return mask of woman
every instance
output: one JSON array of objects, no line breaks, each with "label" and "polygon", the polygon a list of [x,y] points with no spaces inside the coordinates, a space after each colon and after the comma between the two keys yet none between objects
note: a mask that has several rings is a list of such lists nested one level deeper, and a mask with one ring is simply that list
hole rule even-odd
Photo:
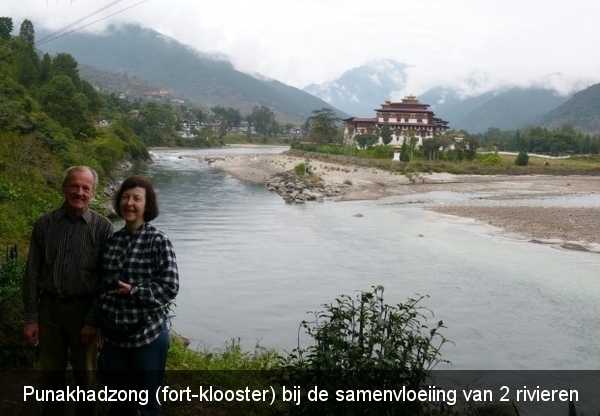
[{"label": "woman", "polygon": [[116,402],[111,408],[109,415],[160,415],[159,405],[155,399],[155,391],[162,383],[169,344],[169,336],[166,317],[169,306],[178,293],[179,280],[175,254],[169,238],[150,223],[160,213],[153,185],[143,177],[133,176],[126,179],[119,188],[114,200],[115,211],[125,220],[125,226],[108,238],[104,249],[103,262],[106,275],[104,283],[105,292],[101,295],[97,308],[96,319],[101,334],[100,345],[102,349],[101,360],[109,389],[134,390],[148,393],[127,402]]}]

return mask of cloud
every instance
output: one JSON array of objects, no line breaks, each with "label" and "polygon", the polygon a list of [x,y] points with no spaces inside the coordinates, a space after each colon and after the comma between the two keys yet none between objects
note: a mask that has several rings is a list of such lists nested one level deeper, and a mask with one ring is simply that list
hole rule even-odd
[{"label": "cloud", "polygon": [[453,0],[407,1],[381,0],[375,3],[364,0],[347,0],[342,3],[332,0],[278,1],[262,0],[248,1],[216,0],[122,0],[113,2],[94,0],[20,0],[4,5],[3,15],[13,17],[17,28],[23,18],[29,18],[38,26],[56,30],[91,14],[81,25],[96,22],[83,29],[99,31],[111,22],[135,22],[163,33],[204,52],[216,52],[228,56],[237,69],[250,73],[259,73],[297,87],[334,80],[347,70],[373,60],[390,59],[410,65],[407,90],[417,94],[433,86],[441,84],[461,87],[467,95],[483,89],[509,84],[526,86],[547,81],[564,91],[579,85],[588,85],[600,81],[600,38],[600,3],[596,0],[572,0],[569,4],[544,0]]}]

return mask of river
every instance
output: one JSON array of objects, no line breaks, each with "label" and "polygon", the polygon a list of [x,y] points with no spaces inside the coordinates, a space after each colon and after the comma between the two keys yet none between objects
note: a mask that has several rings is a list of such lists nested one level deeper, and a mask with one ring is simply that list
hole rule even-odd
[{"label": "river", "polygon": [[[229,150],[153,150],[154,162],[135,169],[152,180],[157,190],[162,213],[153,223],[172,239],[178,258],[181,288],[177,299],[172,328],[191,340],[193,348],[219,348],[234,338],[250,351],[257,344],[289,352],[297,345],[299,323],[343,293],[352,296],[375,285],[385,286],[385,302],[396,304],[418,294],[429,296],[421,302],[446,324],[445,336],[454,342],[443,347],[442,356],[452,362],[437,368],[473,369],[600,369],[600,280],[598,276],[600,257],[595,253],[571,251],[492,234],[489,226],[424,210],[422,200],[431,205],[475,196],[442,192],[370,201],[325,202],[290,205],[261,185],[242,182],[198,160],[193,156],[256,151],[237,147]],[[280,152],[279,148],[264,148],[263,152]]]}]

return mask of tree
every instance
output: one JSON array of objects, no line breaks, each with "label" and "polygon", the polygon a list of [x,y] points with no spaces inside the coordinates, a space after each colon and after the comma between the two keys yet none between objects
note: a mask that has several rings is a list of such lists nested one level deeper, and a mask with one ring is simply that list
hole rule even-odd
[{"label": "tree", "polygon": [[81,91],[88,101],[88,108],[91,114],[97,115],[101,110],[104,104],[102,97],[90,83],[82,79],[81,86]]},{"label": "tree", "polygon": [[429,161],[437,161],[438,159],[440,146],[441,146],[439,138],[435,137],[423,140],[423,151],[427,156]]},{"label": "tree", "polygon": [[271,136],[274,132],[273,131],[273,126],[275,122],[275,116],[273,111],[269,108],[265,106],[256,106],[248,117],[248,121],[254,126],[256,132],[263,135],[267,137]]},{"label": "tree", "polygon": [[339,119],[331,108],[322,108],[322,109],[312,111],[313,117],[312,115],[309,119],[310,128],[308,133],[311,140],[318,144],[327,143],[332,143],[336,141],[336,137],[339,135],[338,126]]},{"label": "tree", "polygon": [[39,58],[33,46],[21,38],[19,37],[14,39],[13,53],[11,69],[14,78],[18,80],[18,82],[27,87],[33,87],[39,85],[40,77],[40,63]]},{"label": "tree", "polygon": [[403,142],[400,154],[400,161],[405,162],[409,162],[411,158],[410,154],[411,152],[409,146],[407,143],[406,135],[405,137],[404,135]]},{"label": "tree", "polygon": [[69,127],[75,136],[81,133],[88,135],[91,131],[90,124],[87,117],[88,101],[84,94],[77,91],[70,78],[65,75],[57,75],[52,78],[49,83],[41,87],[39,91],[39,100],[48,115],[65,127]]},{"label": "tree", "polygon": [[413,158],[414,151],[418,142],[418,140],[417,133],[413,130],[409,130],[407,133],[409,138],[408,142],[409,148],[409,160]]},{"label": "tree", "polygon": [[378,142],[378,138],[376,135],[372,134],[360,134],[355,136],[355,140],[358,145],[360,149],[366,149],[374,145]]},{"label": "tree", "polygon": [[456,140],[454,144],[454,150],[456,157],[459,162],[466,158],[470,162],[475,159],[478,143],[476,139],[469,137],[457,136]]},{"label": "tree", "polygon": [[477,140],[471,137],[466,137],[463,141],[465,144],[465,158],[469,161],[471,161],[475,159],[478,146],[478,144]]},{"label": "tree", "polygon": [[236,126],[234,127],[240,126],[242,118],[240,111],[236,109],[229,107],[228,108],[217,106],[210,109],[216,116],[222,120],[226,120],[228,126]]},{"label": "tree", "polygon": [[383,144],[387,146],[391,143],[392,139],[392,132],[390,127],[389,124],[385,123],[381,129],[381,132],[380,132]]},{"label": "tree", "polygon": [[226,135],[229,125],[227,120],[226,119],[222,119],[221,121],[220,119],[219,130],[219,139],[223,139]]},{"label": "tree", "polygon": [[138,136],[143,137],[144,142],[152,146],[174,146],[175,127],[177,123],[177,118],[171,107],[167,104],[154,102],[146,102],[144,103],[138,103],[138,115],[132,119],[132,129]]},{"label": "tree", "polygon": [[441,136],[436,136],[435,138],[443,149],[447,149],[448,148],[453,144],[453,140],[448,137],[449,136],[443,135]]},{"label": "tree", "polygon": [[42,58],[40,62],[40,81],[42,84],[48,81],[51,77],[52,60],[49,54],[45,53]]},{"label": "tree", "polygon": [[522,151],[526,149],[526,144],[521,134],[520,130],[517,130],[513,138],[511,145],[511,147],[517,150]]},{"label": "tree", "polygon": [[0,17],[0,39],[6,40],[10,40],[12,31],[13,31],[13,22],[12,18],[8,17]]},{"label": "tree", "polygon": [[80,89],[81,79],[79,74],[77,61],[73,57],[73,56],[67,53],[58,53],[54,59],[52,60],[51,73],[52,76],[61,75],[65,75],[69,77],[74,85],[79,92]]},{"label": "tree", "polygon": [[35,32],[33,24],[29,19],[25,19],[22,23],[20,27],[19,38],[27,44],[30,48],[34,49],[35,45]]}]

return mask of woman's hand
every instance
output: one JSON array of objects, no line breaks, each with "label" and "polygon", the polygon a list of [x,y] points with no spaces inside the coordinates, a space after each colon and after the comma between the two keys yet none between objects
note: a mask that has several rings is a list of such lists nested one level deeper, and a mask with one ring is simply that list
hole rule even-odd
[{"label": "woman's hand", "polygon": [[118,282],[119,286],[119,288],[115,290],[110,291],[106,292],[113,295],[129,295],[131,291],[132,287],[130,284],[123,282],[119,280]]}]

